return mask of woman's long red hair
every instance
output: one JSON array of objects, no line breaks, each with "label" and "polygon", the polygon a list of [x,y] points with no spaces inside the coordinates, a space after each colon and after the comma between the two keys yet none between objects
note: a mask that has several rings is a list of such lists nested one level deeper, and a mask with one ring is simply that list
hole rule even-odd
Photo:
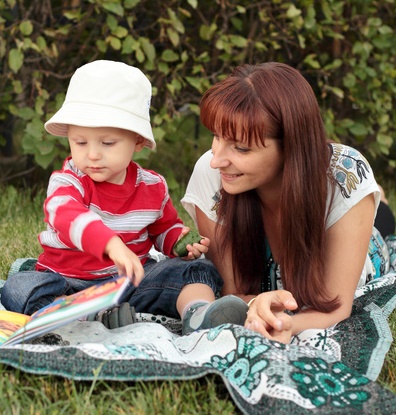
[{"label": "woman's long red hair", "polygon": [[[339,307],[338,298],[330,298],[324,286],[326,201],[329,189],[328,184],[329,150],[319,107],[311,86],[299,72],[286,64],[271,62],[257,65],[241,65],[229,77],[210,88],[203,96],[200,106],[202,123],[217,136],[231,139],[237,137],[247,142],[265,146],[266,137],[280,139],[284,157],[283,179],[281,197],[281,238],[282,250],[279,262],[282,277],[283,287],[292,293],[300,307],[305,306],[327,313]],[[223,189],[218,215],[217,238],[223,249],[231,249],[236,284],[240,291],[246,294],[256,294],[260,292],[261,277],[265,271],[265,235],[260,202],[255,190],[235,195],[227,194]]]}]

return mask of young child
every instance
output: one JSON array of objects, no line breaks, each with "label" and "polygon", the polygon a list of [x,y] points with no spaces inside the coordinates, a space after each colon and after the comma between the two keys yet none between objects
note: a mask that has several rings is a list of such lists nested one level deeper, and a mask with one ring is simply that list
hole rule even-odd
[{"label": "young child", "polygon": [[[63,106],[44,126],[48,133],[68,139],[72,155],[65,160],[61,170],[52,172],[44,205],[46,229],[38,235],[43,251],[38,259],[35,271],[18,272],[9,277],[2,291],[2,301],[6,309],[30,315],[59,297],[77,292],[90,286],[125,274],[133,282],[121,301],[126,301],[138,311],[165,315],[176,318],[182,317],[184,334],[196,329],[212,327],[226,322],[244,324],[247,308],[244,301],[232,295],[213,303],[216,293],[222,288],[222,280],[212,263],[205,259],[196,259],[208,251],[210,241],[206,238],[187,247],[188,255],[183,259],[177,257],[173,249],[175,243],[190,230],[184,226],[171,201],[165,179],[155,172],[144,169],[132,160],[134,153],[147,147],[153,150],[156,146],[150,123],[149,111],[151,96],[151,83],[140,70],[120,62],[100,60],[82,66],[72,76]],[[148,253],[153,246],[170,259],[157,262]],[[223,312],[216,312],[220,306]]]}]

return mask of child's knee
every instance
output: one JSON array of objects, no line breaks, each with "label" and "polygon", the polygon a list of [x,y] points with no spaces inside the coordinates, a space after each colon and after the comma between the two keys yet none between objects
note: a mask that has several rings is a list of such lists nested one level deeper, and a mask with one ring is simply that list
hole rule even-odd
[{"label": "child's knee", "polygon": [[26,299],[23,294],[23,290],[21,288],[21,281],[17,274],[12,274],[14,275],[9,276],[4,285],[1,292],[1,302],[4,307],[8,310],[17,312],[22,313]]}]

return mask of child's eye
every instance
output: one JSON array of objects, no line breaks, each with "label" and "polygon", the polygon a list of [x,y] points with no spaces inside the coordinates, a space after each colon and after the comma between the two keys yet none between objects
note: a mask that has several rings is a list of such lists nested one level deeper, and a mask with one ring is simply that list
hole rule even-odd
[{"label": "child's eye", "polygon": [[103,145],[106,146],[111,146],[115,144],[115,142],[109,142],[111,141],[107,142],[103,142]]},{"label": "child's eye", "polygon": [[77,144],[75,145],[82,146],[86,145],[86,142],[80,141],[76,141],[75,143]]}]

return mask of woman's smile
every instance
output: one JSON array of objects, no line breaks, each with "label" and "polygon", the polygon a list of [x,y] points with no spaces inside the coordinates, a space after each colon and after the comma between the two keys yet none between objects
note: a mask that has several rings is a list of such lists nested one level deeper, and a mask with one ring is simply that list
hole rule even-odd
[{"label": "woman's smile", "polygon": [[224,180],[229,181],[233,180],[239,177],[243,176],[243,174],[241,173],[233,174],[222,172],[220,171],[221,178]]}]

